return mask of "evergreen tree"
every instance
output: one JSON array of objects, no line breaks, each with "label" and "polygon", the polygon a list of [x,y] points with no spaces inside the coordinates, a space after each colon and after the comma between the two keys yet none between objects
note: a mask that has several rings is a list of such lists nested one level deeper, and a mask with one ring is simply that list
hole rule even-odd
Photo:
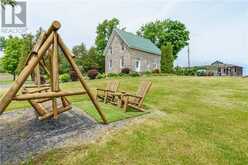
[{"label": "evergreen tree", "polygon": [[172,73],[173,71],[173,64],[174,60],[173,55],[173,45],[171,43],[167,43],[166,46],[162,46],[161,51],[161,71],[164,73]]}]

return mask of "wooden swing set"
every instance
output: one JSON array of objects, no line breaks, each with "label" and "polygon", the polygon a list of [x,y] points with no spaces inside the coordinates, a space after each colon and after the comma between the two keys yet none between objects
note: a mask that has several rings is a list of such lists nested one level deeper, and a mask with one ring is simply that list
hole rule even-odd
[{"label": "wooden swing set", "polygon": [[[67,111],[72,109],[70,101],[65,96],[80,95],[88,95],[91,101],[105,124],[107,123],[107,121],[90,89],[87,85],[80,71],[73,58],[75,57],[72,53],[66,46],[57,31],[61,26],[60,22],[56,21],[55,20],[46,32],[42,32],[36,44],[35,44],[26,61],[26,65],[21,72],[18,77],[9,89],[3,96],[0,101],[0,115],[3,113],[12,100],[20,101],[27,100],[35,110],[39,116],[38,119],[41,120],[47,119],[52,117],[57,120],[59,114]],[[75,92],[69,91],[64,91],[60,89],[59,82],[59,55],[58,51],[60,47],[64,55],[74,71],[77,75],[80,82],[84,90],[79,91]],[[40,70],[41,68],[47,73],[49,80],[49,84],[41,84],[41,79]],[[35,85],[23,86],[27,79],[32,73],[34,75],[34,79]],[[50,102],[48,101],[52,101],[52,105],[50,110],[45,107],[43,103]],[[60,106],[57,99],[61,99],[62,106]],[[21,94],[18,94],[19,90]],[[46,62],[49,61],[49,64]]]}]

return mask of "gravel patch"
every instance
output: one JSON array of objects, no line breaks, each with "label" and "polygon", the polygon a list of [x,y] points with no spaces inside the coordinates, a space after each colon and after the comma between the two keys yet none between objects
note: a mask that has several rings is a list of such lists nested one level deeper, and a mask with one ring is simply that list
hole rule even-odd
[{"label": "gravel patch", "polygon": [[0,116],[0,164],[16,164],[21,161],[29,159],[34,156],[52,149],[57,148],[68,146],[91,143],[115,130],[119,129],[126,125],[131,123],[130,121],[136,121],[143,118],[142,116],[138,117],[111,123],[107,125],[102,124],[98,124],[95,120],[90,117],[81,110],[75,107],[74,107],[69,111],[61,114],[57,120],[51,119],[40,121],[37,119],[34,110],[30,109],[21,110],[13,112],[6,112]]},{"label": "gravel patch", "polygon": [[33,110],[23,110],[16,112],[12,112],[4,113],[0,118],[0,165],[9,162],[16,163],[21,160],[24,160],[34,154],[44,150],[51,149],[59,143],[63,143],[63,141],[79,134],[83,134],[87,133],[86,129],[87,130],[94,128],[98,124],[93,120],[89,118],[82,111],[76,110],[74,107],[72,110],[65,113],[61,114],[57,120],[51,119],[40,121],[36,118],[36,115]]}]

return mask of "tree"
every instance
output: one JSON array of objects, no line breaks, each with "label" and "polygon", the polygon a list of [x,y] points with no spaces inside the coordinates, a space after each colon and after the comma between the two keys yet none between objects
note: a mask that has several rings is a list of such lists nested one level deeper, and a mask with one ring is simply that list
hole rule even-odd
[{"label": "tree", "polygon": [[157,20],[157,21],[146,24],[140,28],[137,32],[137,34],[145,38],[147,38],[151,40],[157,47],[161,48],[161,46],[165,46],[169,41],[173,46],[173,56],[175,60],[177,57],[178,52],[183,48],[188,45],[189,37],[189,32],[184,24],[178,21],[174,21],[169,19],[168,19],[161,21]]},{"label": "tree", "polygon": [[96,49],[95,47],[91,47],[88,51],[87,58],[88,59],[84,61],[83,66],[86,71],[91,70],[89,69],[99,68],[97,61],[97,54]]},{"label": "tree", "polygon": [[84,43],[79,44],[81,45],[77,45],[72,48],[72,51],[75,56],[76,56],[75,59],[76,63],[80,68],[81,72],[86,72],[83,67],[83,62],[87,56],[87,50]]},{"label": "tree", "polygon": [[0,36],[0,51],[2,51],[4,49],[6,40],[5,37]]},{"label": "tree", "polygon": [[0,73],[5,73],[5,71],[3,67],[3,61],[1,57],[0,60]]},{"label": "tree", "polygon": [[103,72],[105,67],[104,68],[105,62],[105,58],[103,54],[103,52],[112,33],[113,29],[118,27],[119,23],[119,20],[116,18],[112,18],[111,20],[107,20],[107,19],[102,22],[97,26],[97,30],[96,32],[97,34],[95,42],[97,55],[97,62],[99,67],[99,71],[102,72]]},{"label": "tree", "polygon": [[16,73],[19,74],[25,66],[26,61],[30,52],[31,52],[33,44],[33,40],[34,36],[30,33],[31,34],[26,34],[22,35],[22,43],[24,44],[20,45],[21,48],[19,60],[16,70]]},{"label": "tree", "polygon": [[172,73],[173,71],[173,64],[174,60],[173,55],[173,47],[171,43],[167,43],[166,46],[162,46],[161,49],[161,71],[164,73]]},{"label": "tree", "polygon": [[4,54],[2,61],[4,69],[9,73],[13,75],[13,80],[15,80],[16,70],[23,47],[23,43],[24,44],[22,39],[18,37],[11,37],[6,40]]},{"label": "tree", "polygon": [[0,0],[1,7],[2,6],[9,5],[13,6],[17,3],[16,2],[15,0]]}]

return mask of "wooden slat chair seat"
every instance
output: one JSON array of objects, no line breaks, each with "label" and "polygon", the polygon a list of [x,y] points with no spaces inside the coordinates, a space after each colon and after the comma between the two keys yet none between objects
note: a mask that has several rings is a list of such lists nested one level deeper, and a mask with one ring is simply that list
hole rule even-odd
[{"label": "wooden slat chair seat", "polygon": [[113,94],[117,92],[119,85],[119,81],[115,80],[108,82],[107,87],[106,85],[106,89],[102,89],[98,88],[97,89],[96,88],[97,92],[96,98],[101,100],[105,102],[103,103],[107,103],[109,101],[113,101],[114,97],[114,95]]},{"label": "wooden slat chair seat", "polygon": [[131,94],[129,93],[123,94],[122,99],[123,104],[124,102],[124,108],[126,112],[127,110],[128,109],[126,108],[131,107],[140,111],[144,111],[143,106],[144,99],[150,88],[152,84],[152,82],[150,81],[142,81],[140,85],[136,93],[137,94]]}]

